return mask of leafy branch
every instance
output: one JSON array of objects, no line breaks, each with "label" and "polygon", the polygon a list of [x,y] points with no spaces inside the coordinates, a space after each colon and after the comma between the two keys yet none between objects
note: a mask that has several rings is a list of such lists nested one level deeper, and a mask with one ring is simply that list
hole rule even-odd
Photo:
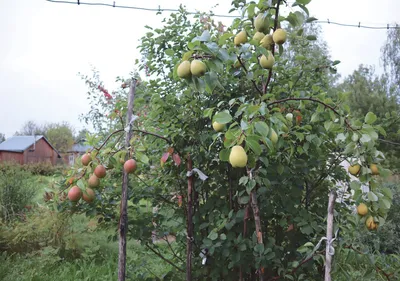
[{"label": "leafy branch", "polygon": [[148,245],[148,243],[145,243],[145,246],[151,251],[163,260],[175,268],[179,271],[184,273],[185,271],[179,267],[171,261],[164,257],[160,252],[155,250],[155,249]]},{"label": "leafy branch", "polygon": [[[295,268],[293,268],[289,274],[290,275],[291,275],[295,274],[298,269],[305,264],[314,258],[315,255],[324,254],[325,252],[325,250],[317,252],[314,253],[314,254],[300,262]],[[276,276],[269,279],[267,280],[270,281],[278,280],[285,277],[281,276]]]},{"label": "leafy branch", "polygon": [[[290,97],[283,99],[274,101],[268,104],[267,103],[267,107],[271,107],[271,106],[276,104],[283,103],[290,101],[310,101],[321,104],[322,105],[326,108],[330,109],[332,111],[337,115],[340,117],[343,117],[334,107],[329,105],[322,101],[311,97]],[[351,126],[347,118],[345,117],[344,116],[344,120],[347,127],[353,131],[357,130]]]},{"label": "leafy branch", "polygon": [[[379,266],[375,265],[375,270],[379,273],[383,275],[389,281],[391,281],[391,276],[395,275],[393,274],[395,273],[387,273],[380,268]],[[356,249],[351,245],[347,246],[345,246],[345,248],[350,249],[361,255],[366,255],[363,252],[357,249]]]},{"label": "leafy branch", "polygon": [[[279,9],[281,2],[281,0],[278,0],[276,10],[275,8],[275,13],[274,26],[273,31],[275,31],[276,30],[278,26],[279,16]],[[267,81],[263,86],[263,93],[265,94],[267,90],[267,89],[272,77],[272,69],[270,69],[269,72],[268,76]],[[272,48],[272,54],[275,55],[275,43],[273,43]]]},{"label": "leafy branch", "polygon": [[[237,58],[240,64],[246,73],[247,75],[248,71],[246,67],[241,59],[241,55],[238,55]],[[261,95],[263,95],[263,92],[259,88],[256,83],[254,79],[251,79],[251,81],[256,89],[260,94]]]}]

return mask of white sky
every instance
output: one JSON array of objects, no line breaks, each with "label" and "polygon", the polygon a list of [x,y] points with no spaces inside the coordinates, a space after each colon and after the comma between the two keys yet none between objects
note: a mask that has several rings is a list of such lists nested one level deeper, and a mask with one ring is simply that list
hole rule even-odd
[{"label": "white sky", "polygon": [[[86,98],[87,89],[77,73],[91,74],[90,64],[96,67],[110,92],[118,86],[114,81],[116,76],[126,76],[133,68],[134,60],[140,57],[136,48],[138,41],[145,31],[144,25],[160,26],[163,17],[152,12],[80,5],[57,4],[41,0],[0,0],[0,132],[10,137],[28,120],[33,120],[39,123],[68,121],[78,130],[84,126],[78,120],[79,114],[84,113],[89,109]],[[328,42],[333,59],[342,60],[338,68],[341,75],[349,75],[360,63],[374,65],[379,73],[383,72],[379,61],[380,49],[386,38],[386,30],[373,30],[329,25],[323,24],[324,39]],[[383,0],[379,1],[365,0],[313,0],[309,6],[310,14],[321,20],[329,20],[345,23],[381,24],[400,22],[400,0]],[[149,0],[145,1],[117,0],[116,4],[154,8],[177,8],[181,2],[190,10],[207,11],[211,9],[216,13],[225,14],[229,11],[231,0],[219,1],[220,5],[216,8],[212,9],[217,1],[213,0],[192,1],[188,0]],[[113,3],[109,0],[95,0],[98,2]],[[229,24],[230,19],[220,19]]]}]

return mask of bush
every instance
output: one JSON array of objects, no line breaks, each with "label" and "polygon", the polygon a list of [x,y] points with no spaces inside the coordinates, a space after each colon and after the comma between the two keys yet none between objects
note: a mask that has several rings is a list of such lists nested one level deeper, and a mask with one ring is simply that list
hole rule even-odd
[{"label": "bush", "polygon": [[36,192],[33,183],[31,173],[25,171],[18,165],[14,163],[6,163],[0,165],[0,217],[2,221],[9,222],[17,217],[21,215],[26,205],[30,203]]},{"label": "bush", "polygon": [[55,171],[55,167],[50,163],[46,162],[39,162],[37,163],[31,163],[23,165],[23,169],[33,174],[34,175],[42,175],[46,176],[53,175]]}]

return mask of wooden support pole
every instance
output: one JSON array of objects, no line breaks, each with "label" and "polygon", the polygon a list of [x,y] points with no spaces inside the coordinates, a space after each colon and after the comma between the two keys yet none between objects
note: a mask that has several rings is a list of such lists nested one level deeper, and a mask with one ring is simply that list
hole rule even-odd
[{"label": "wooden support pole", "polygon": [[329,194],[328,208],[327,223],[327,234],[326,239],[327,237],[326,246],[326,253],[325,274],[325,281],[331,281],[331,273],[330,275],[332,264],[332,260],[333,256],[331,255],[331,251],[330,249],[333,236],[333,230],[334,210],[334,206],[337,195],[336,191],[332,190]]},{"label": "wooden support pole", "polygon": [[[187,257],[186,264],[186,281],[191,281],[192,279],[192,255],[193,223],[192,219],[193,205],[192,198],[193,198],[192,194],[194,189],[194,176],[193,174],[190,176],[188,176],[188,182],[187,215],[187,250],[186,259]],[[187,172],[191,172],[193,168],[192,159],[191,161],[190,154],[188,154],[187,161]]]},{"label": "wooden support pole", "polygon": [[[251,207],[253,211],[254,220],[255,224],[255,228],[257,239],[258,244],[263,244],[263,235],[262,231],[261,224],[260,212],[257,200],[256,188],[251,191],[250,197],[251,196],[250,200]],[[259,281],[264,281],[264,276],[263,272],[262,267],[259,267],[257,271],[258,271]],[[249,179],[251,180],[253,179],[253,175],[251,170],[248,171]]]},{"label": "wooden support pole", "polygon": [[[126,238],[128,230],[128,219],[127,208],[128,190],[128,186],[129,178],[127,173],[123,169],[122,195],[121,198],[120,212],[119,229],[119,248],[118,271],[118,281],[125,281],[126,275]],[[130,145],[130,140],[132,137],[132,123],[133,109],[136,87],[136,79],[132,77],[132,79],[128,96],[128,105],[126,119],[126,125],[128,126],[128,130],[126,130],[125,142],[125,146],[127,149]],[[125,161],[128,159],[129,153],[127,153],[125,157]]]}]

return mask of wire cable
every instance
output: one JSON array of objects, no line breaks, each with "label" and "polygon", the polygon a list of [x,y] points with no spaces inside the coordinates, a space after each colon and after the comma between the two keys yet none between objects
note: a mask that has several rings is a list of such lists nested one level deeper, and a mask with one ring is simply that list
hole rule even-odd
[{"label": "wire cable", "polygon": [[[57,0],[45,0],[48,2],[66,4],[82,5],[97,6],[103,6],[117,8],[129,9],[146,11],[159,12],[179,12],[179,10],[177,9],[161,8],[160,6],[157,8],[149,8],[136,6],[117,5],[115,0],[112,4],[108,3],[96,2],[83,2],[79,0],[75,1]],[[360,21],[358,24],[348,24],[330,21],[328,18],[327,21],[323,21],[317,20],[313,23],[329,24],[347,27],[353,27],[371,29],[400,29],[400,25],[392,25],[388,24],[380,26],[374,26],[362,25]],[[232,18],[236,18],[239,16],[231,15],[215,14],[211,14],[211,16],[218,17]],[[199,12],[186,12],[193,15],[199,14]]]}]

